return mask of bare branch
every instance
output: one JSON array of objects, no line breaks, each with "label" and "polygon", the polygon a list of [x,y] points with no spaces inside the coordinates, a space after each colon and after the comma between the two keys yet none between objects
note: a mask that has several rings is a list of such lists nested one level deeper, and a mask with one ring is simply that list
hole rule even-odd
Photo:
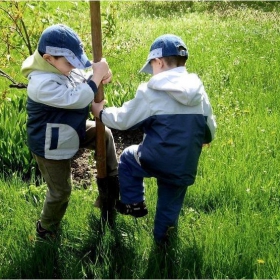
[{"label": "bare branch", "polygon": [[22,25],[26,40],[26,44],[28,48],[30,56],[31,54],[32,56],[32,52],[33,53],[31,44],[30,40],[26,27],[25,23],[22,19],[20,20]]},{"label": "bare branch", "polygon": [[8,79],[9,80],[14,84],[9,85],[10,88],[19,88],[17,89],[27,88],[27,85],[23,83],[18,83],[12,78],[10,76],[0,69],[0,76],[1,76]]},{"label": "bare branch", "polygon": [[[28,48],[30,54],[31,50],[29,38],[26,31],[26,28],[22,19],[20,19],[21,24],[22,23],[24,30],[25,35],[26,33],[26,38],[23,34],[21,30],[17,21],[18,21],[18,18],[13,16],[12,13],[0,6],[0,10],[7,14],[10,19],[15,25],[15,27],[12,27],[11,25],[10,29],[12,29],[18,33],[18,34],[22,39]],[[14,5],[14,6],[19,12],[19,8],[18,3],[15,2]]]},{"label": "bare branch", "polygon": [[14,84],[16,84],[15,80],[13,80],[10,76],[0,69],[0,76],[7,78],[9,80]]}]

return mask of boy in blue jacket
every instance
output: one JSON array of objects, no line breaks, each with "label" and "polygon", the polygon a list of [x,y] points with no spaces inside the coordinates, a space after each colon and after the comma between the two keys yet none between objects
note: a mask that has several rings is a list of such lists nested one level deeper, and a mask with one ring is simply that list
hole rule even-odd
[{"label": "boy in blue jacket", "polygon": [[108,127],[120,130],[141,128],[144,133],[142,144],[127,147],[122,153],[119,164],[119,173],[121,201],[117,205],[118,211],[123,214],[139,217],[145,216],[148,212],[145,202],[143,178],[156,177],[158,186],[158,195],[154,225],[154,238],[157,243],[161,243],[167,240],[168,229],[177,226],[179,214],[182,207],[187,188],[195,182],[199,159],[203,145],[212,141],[216,130],[216,125],[211,106],[203,85],[198,76],[187,72],[185,65],[188,55],[187,47],[180,37],[171,34],[167,34],[157,38],[152,44],[148,58],[141,71],[152,74],[152,78],[146,83],[140,84],[136,93],[135,98],[125,103],[119,108],[112,107],[103,109],[104,102],[92,103],[93,114],[101,120]]},{"label": "boy in blue jacket", "polygon": [[[71,159],[80,148],[95,149],[95,141],[96,131],[95,122],[87,120],[89,112],[89,105],[94,98],[100,83],[107,84],[111,79],[112,75],[105,58],[97,63],[91,63],[84,52],[81,40],[75,32],[67,26],[60,24],[49,26],[44,30],[41,36],[35,53],[29,57],[23,62],[21,70],[24,76],[28,78],[28,88],[27,111],[28,115],[27,126],[27,138],[29,147],[47,184],[48,189],[40,219],[37,223],[37,234],[43,238],[49,235],[53,235],[64,215],[68,204],[71,192]],[[106,157],[108,180],[107,190],[99,189],[99,192],[109,193],[111,205],[110,211],[114,212],[114,202],[118,197],[118,165],[114,141],[111,131],[107,127],[105,131],[106,147]],[[82,69],[92,69],[89,75]],[[102,206],[102,199],[98,199]]]}]

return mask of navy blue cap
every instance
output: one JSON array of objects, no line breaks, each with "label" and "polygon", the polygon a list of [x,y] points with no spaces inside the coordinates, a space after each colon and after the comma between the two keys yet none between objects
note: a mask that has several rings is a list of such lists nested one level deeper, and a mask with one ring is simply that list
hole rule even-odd
[{"label": "navy blue cap", "polygon": [[188,58],[188,52],[187,48],[185,44],[181,38],[175,35],[171,34],[166,34],[159,37],[155,40],[151,46],[149,54],[145,64],[144,65],[139,72],[143,72],[147,73],[152,74],[152,68],[150,64],[150,62],[152,59],[171,56],[182,56]]},{"label": "navy blue cap", "polygon": [[40,38],[38,45],[38,52],[49,54],[53,56],[62,56],[66,58],[68,62],[76,68],[80,69],[84,69],[90,67],[91,63],[84,52],[83,46],[81,41],[79,37],[72,29],[67,26],[61,24],[57,24],[49,27],[44,30]]}]

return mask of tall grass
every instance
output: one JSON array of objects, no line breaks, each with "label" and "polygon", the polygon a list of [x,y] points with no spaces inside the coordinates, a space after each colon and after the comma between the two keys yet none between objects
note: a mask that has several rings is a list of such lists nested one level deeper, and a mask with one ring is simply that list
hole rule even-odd
[{"label": "tall grass", "polygon": [[146,198],[150,215],[138,220],[125,216],[117,216],[117,228],[102,235],[99,225],[99,211],[91,206],[97,195],[95,182],[88,190],[74,188],[68,210],[62,223],[61,236],[55,243],[36,241],[34,225],[41,211],[46,186],[34,187],[31,182],[25,183],[16,177],[7,181],[0,179],[0,278],[218,278],[231,278],[264,279],[280,277],[279,249],[280,224],[279,219],[280,192],[278,187],[279,177],[279,145],[278,132],[280,128],[278,113],[279,71],[280,52],[279,21],[279,4],[267,2],[250,4],[181,2],[161,2],[103,2],[102,8],[113,15],[116,26],[112,37],[108,36],[104,48],[104,55],[110,63],[115,79],[105,90],[109,105],[120,105],[126,100],[132,98],[139,82],[147,80],[148,76],[138,73],[147,56],[150,44],[158,36],[164,33],[174,33],[183,37],[189,49],[190,56],[187,66],[188,70],[199,74],[210,97],[218,124],[217,137],[210,147],[205,147],[201,156],[196,183],[189,188],[179,222],[178,235],[165,255],[153,245],[152,233],[156,199],[156,183],[154,179],[146,179]]}]

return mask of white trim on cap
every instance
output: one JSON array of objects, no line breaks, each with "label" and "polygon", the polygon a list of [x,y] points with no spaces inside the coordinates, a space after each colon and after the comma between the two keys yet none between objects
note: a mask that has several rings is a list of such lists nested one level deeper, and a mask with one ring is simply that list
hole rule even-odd
[{"label": "white trim on cap", "polygon": [[151,60],[155,58],[161,58],[162,56],[162,48],[158,48],[156,49],[155,49],[150,52],[147,60]]},{"label": "white trim on cap", "polygon": [[49,46],[46,46],[46,53],[51,54],[49,55],[57,56],[72,57],[74,59],[76,57],[74,53],[70,50],[65,48],[61,48]]}]

